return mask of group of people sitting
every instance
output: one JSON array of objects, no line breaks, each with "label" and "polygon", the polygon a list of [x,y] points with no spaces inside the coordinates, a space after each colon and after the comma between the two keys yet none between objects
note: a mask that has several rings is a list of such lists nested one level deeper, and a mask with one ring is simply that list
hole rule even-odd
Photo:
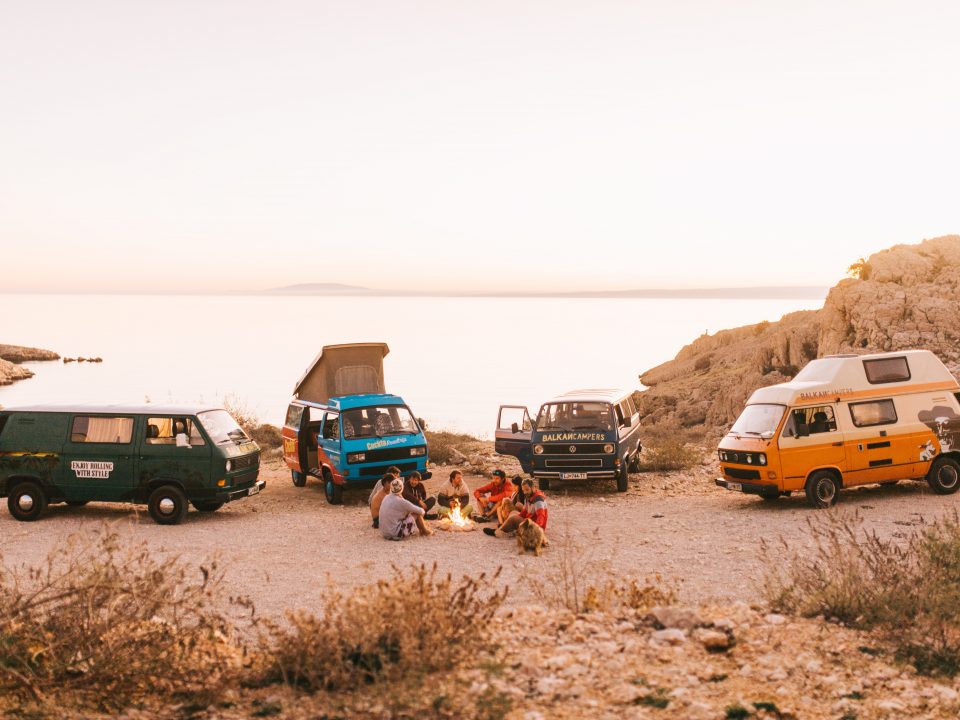
[{"label": "group of people sitting", "polygon": [[398,468],[392,466],[373,489],[369,498],[373,527],[379,529],[385,539],[401,540],[411,535],[415,528],[421,535],[429,536],[434,533],[424,522],[445,516],[456,510],[463,516],[481,523],[496,521],[497,528],[484,528],[484,533],[490,536],[502,536],[512,534],[524,519],[530,519],[545,531],[548,517],[546,497],[536,486],[532,479],[522,479],[518,476],[509,481],[505,473],[498,469],[493,471],[492,480],[472,493],[476,508],[471,503],[471,494],[460,470],[451,471],[448,482],[442,486],[435,497],[428,497],[420,474],[415,471],[404,481]]}]

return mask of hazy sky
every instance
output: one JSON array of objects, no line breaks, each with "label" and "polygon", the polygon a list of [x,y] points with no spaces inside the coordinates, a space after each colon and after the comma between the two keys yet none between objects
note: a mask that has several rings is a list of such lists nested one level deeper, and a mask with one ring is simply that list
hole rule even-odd
[{"label": "hazy sky", "polygon": [[339,282],[382,287],[570,289],[834,283],[853,259],[891,245],[960,231],[960,2],[602,1],[290,2],[0,0],[0,290],[242,290],[305,282]]}]

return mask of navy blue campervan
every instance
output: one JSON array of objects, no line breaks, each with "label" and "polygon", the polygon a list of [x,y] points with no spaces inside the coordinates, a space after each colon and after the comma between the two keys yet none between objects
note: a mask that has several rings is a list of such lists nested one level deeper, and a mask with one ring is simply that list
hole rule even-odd
[{"label": "navy blue campervan", "polygon": [[524,471],[534,477],[542,488],[549,489],[552,480],[616,480],[618,491],[625,492],[628,485],[628,472],[638,470],[641,449],[639,415],[630,391],[599,389],[569,391],[542,404],[535,423],[531,421],[527,407],[501,405],[495,435],[495,449],[498,454],[517,456]]}]

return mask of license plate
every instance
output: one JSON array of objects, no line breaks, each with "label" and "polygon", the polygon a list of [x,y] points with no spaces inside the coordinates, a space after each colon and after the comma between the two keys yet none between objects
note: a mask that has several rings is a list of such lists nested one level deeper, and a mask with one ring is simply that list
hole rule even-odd
[{"label": "license plate", "polygon": [[259,485],[255,483],[255,485],[248,489],[248,496],[252,496],[257,494],[259,493],[261,489]]},{"label": "license plate", "polygon": [[726,486],[728,490],[735,491],[742,491],[742,484],[735,482],[728,482]]},{"label": "license plate", "polygon": [[566,480],[583,480],[587,479],[587,473],[561,473],[561,479]]}]

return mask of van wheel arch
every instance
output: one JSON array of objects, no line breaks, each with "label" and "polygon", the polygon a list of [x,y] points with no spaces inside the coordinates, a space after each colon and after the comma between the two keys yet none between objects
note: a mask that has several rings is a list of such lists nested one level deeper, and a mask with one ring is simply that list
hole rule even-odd
[{"label": "van wheel arch", "polygon": [[178,480],[161,478],[157,478],[149,481],[146,485],[142,486],[141,491],[142,500],[145,502],[149,499],[150,495],[158,488],[167,485],[176,487],[186,495],[186,490],[182,483]]},{"label": "van wheel arch", "polygon": [[36,484],[46,491],[47,488],[41,479],[35,476],[25,475],[15,475],[7,478],[3,487],[4,491],[4,495],[9,495],[10,491],[17,485],[21,483],[28,482]]},{"label": "van wheel arch", "polygon": [[844,488],[844,481],[842,473],[837,468],[831,467],[824,467],[822,468],[818,468],[810,472],[807,477],[805,482],[808,482],[813,475],[820,472],[830,472],[836,479],[840,488]]}]

